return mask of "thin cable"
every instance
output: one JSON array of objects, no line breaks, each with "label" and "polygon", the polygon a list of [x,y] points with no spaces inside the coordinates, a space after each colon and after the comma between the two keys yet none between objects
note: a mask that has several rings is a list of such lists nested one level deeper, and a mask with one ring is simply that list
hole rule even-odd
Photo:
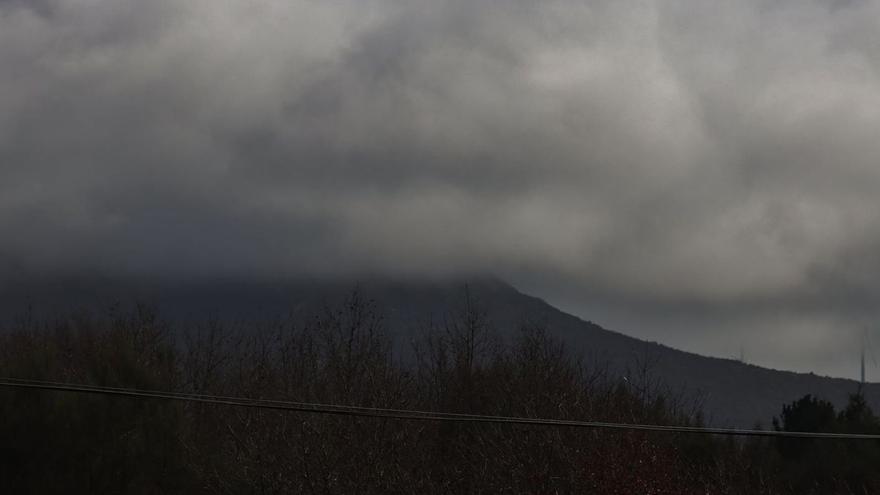
[{"label": "thin cable", "polygon": [[560,426],[588,428],[724,435],[856,440],[880,440],[880,435],[807,432],[794,432],[765,430],[657,425],[544,419],[516,417],[469,415],[411,410],[385,410],[395,412],[384,412],[376,408],[361,408],[353,406],[329,405],[310,403],[283,403],[244,398],[210,398],[186,394],[83,385],[0,378],[0,386],[6,387],[121,396],[137,398],[147,398],[204,403],[295,412],[405,420],[444,422],[462,422],[548,426]]},{"label": "thin cable", "polygon": [[[423,411],[404,409],[382,408],[362,406],[305,402],[287,401],[272,399],[250,398],[182,392],[164,391],[90,385],[61,382],[12,378],[0,378],[3,381],[26,384],[53,385],[103,391],[121,391],[151,394],[170,395],[181,398],[194,398],[266,404],[281,405],[299,407],[310,407],[331,408],[345,410],[355,410],[371,412],[409,414],[419,414],[423,415],[465,418],[469,417],[506,419],[510,417],[459,413]],[[550,419],[546,421],[565,421]]]}]

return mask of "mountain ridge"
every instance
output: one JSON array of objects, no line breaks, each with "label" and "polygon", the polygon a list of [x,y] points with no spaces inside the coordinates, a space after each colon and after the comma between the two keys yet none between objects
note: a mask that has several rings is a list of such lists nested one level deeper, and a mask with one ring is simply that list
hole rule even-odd
[{"label": "mountain ridge", "polygon": [[[753,427],[757,422],[766,427],[783,406],[807,394],[823,397],[841,408],[850,394],[859,390],[859,383],[853,380],[768,368],[724,358],[705,356],[673,348],[658,342],[641,340],[563,311],[539,297],[524,293],[497,277],[479,277],[426,281],[402,281],[378,277],[350,280],[321,281],[316,279],[287,282],[192,281],[172,284],[100,280],[71,280],[53,286],[39,285],[0,290],[0,313],[7,322],[28,307],[39,316],[60,315],[83,308],[100,312],[111,304],[144,301],[158,306],[161,315],[181,326],[212,316],[224,320],[244,322],[277,318],[307,319],[322,307],[338,304],[356,287],[369,299],[373,299],[384,318],[389,334],[402,342],[426,328],[429,320],[441,321],[461,306],[465,288],[486,311],[491,324],[502,337],[509,336],[526,322],[538,323],[573,352],[582,355],[596,366],[605,366],[611,375],[619,374],[622,382],[630,383],[634,372],[647,373],[651,379],[665,384],[672,392],[702,403],[708,423],[718,426]],[[880,384],[870,383],[864,386],[865,395],[874,410],[880,410]]]}]

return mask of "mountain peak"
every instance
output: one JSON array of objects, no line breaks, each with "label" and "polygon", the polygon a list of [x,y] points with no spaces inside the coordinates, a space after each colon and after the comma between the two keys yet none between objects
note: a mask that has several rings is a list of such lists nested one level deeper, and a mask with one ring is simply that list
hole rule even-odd
[{"label": "mountain peak", "polygon": [[[301,318],[311,316],[323,306],[340,304],[356,287],[384,314],[388,333],[402,340],[425,328],[425,323],[454,315],[463,305],[466,293],[485,310],[495,331],[503,338],[512,335],[526,322],[541,325],[571,351],[582,354],[588,366],[606,367],[609,373],[625,377],[639,367],[671,390],[703,403],[707,416],[717,424],[751,427],[756,422],[768,423],[784,404],[810,393],[840,405],[859,387],[855,381],[767,369],[728,359],[706,357],[674,349],[658,343],[642,341],[604,328],[564,312],[539,298],[525,294],[500,278],[489,275],[429,280],[402,280],[389,277],[371,277],[358,280],[243,282],[231,280],[198,281],[171,284],[124,281],[69,280],[56,283],[21,287],[0,299],[0,313],[6,321],[32,307],[36,315],[60,315],[75,309],[105,310],[112,303],[130,304],[137,300],[155,304],[163,316],[179,327],[211,316],[223,320],[254,321],[288,317]],[[870,383],[865,390],[873,408],[880,409],[880,385]]]}]

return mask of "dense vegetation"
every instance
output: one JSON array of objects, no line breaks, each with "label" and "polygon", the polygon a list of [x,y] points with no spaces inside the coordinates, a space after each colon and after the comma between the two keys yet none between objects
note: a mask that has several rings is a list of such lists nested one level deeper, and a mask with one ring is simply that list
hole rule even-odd
[{"label": "dense vegetation", "polygon": [[[159,492],[266,493],[860,493],[880,491],[880,445],[871,441],[739,440],[698,435],[487,424],[435,423],[335,416],[59,392],[0,389],[0,488],[9,493],[155,493]],[[324,309],[303,325],[287,321],[231,327],[213,319],[193,328],[173,329],[150,308],[114,309],[103,315],[82,314],[52,322],[23,317],[0,335],[0,375],[120,387],[382,407],[532,417],[668,424],[700,424],[697,407],[653,382],[646,366],[623,381],[567,352],[538,325],[526,323],[514,333],[491,328],[480,307],[465,294],[460,311],[423,330],[412,344],[412,360],[397,360],[377,309],[355,291],[341,307]],[[831,405],[810,396],[785,406],[774,428],[790,430],[879,432],[880,424],[860,395],[854,395],[845,411],[837,413]]]}]

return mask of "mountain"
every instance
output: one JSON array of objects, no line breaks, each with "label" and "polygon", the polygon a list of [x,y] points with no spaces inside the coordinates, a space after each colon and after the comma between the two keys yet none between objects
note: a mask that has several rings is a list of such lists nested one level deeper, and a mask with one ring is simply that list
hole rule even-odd
[{"label": "mountain", "polygon": [[[266,320],[279,317],[307,319],[324,306],[340,303],[356,286],[365,297],[374,301],[385,319],[387,331],[398,341],[398,352],[405,360],[408,338],[424,330],[430,321],[439,322],[461,308],[465,297],[465,287],[472,298],[485,311],[494,329],[501,337],[510,336],[526,321],[543,325],[550,334],[563,341],[570,351],[583,354],[586,363],[606,368],[611,376],[631,384],[640,383],[643,373],[686,399],[700,401],[708,422],[716,426],[752,427],[759,422],[767,428],[772,417],[780,413],[782,405],[809,394],[828,399],[839,407],[845,404],[848,394],[858,391],[858,383],[851,380],[769,369],[726,359],[707,357],[636,339],[562,312],[541,299],[524,294],[498,279],[483,277],[466,280],[424,281],[404,281],[373,278],[358,283],[340,280],[331,282],[312,280],[255,283],[221,280],[208,282],[142,283],[114,280],[35,281],[0,289],[0,314],[7,323],[30,307],[35,315],[62,315],[70,311],[85,308],[101,312],[113,302],[128,303],[137,300],[157,305],[162,315],[179,326],[212,317],[230,321]],[[867,384],[865,394],[873,409],[880,410],[880,384]]]}]

